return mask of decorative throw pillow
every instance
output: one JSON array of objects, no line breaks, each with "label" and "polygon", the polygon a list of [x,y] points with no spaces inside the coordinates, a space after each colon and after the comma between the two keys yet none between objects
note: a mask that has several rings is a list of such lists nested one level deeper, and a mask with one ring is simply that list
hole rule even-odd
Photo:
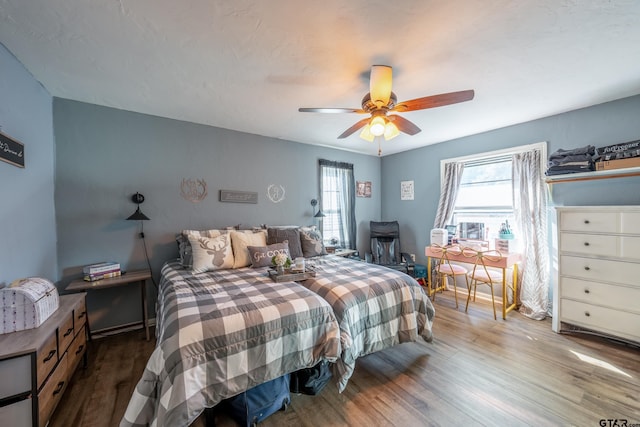
[{"label": "decorative throw pillow", "polygon": [[322,236],[320,232],[314,227],[302,227],[299,229],[300,235],[301,247],[304,257],[307,258],[322,255],[326,255],[327,252],[324,246]]},{"label": "decorative throw pillow", "polygon": [[298,257],[302,257],[303,254],[300,242],[300,235],[298,227],[269,227],[267,230],[268,233],[267,238],[267,244],[269,245],[286,241],[288,242],[290,257],[292,260]]},{"label": "decorative throw pillow", "polygon": [[229,234],[222,234],[216,237],[208,237],[192,235],[187,236],[191,246],[193,259],[193,263],[191,269],[192,273],[199,273],[216,270],[232,268],[234,263],[233,252],[231,247]]},{"label": "decorative throw pillow", "polygon": [[271,245],[259,247],[253,246],[248,246],[248,250],[250,255],[252,266],[253,268],[268,266],[272,266],[272,257],[280,253],[284,253],[291,258],[289,251],[288,243],[285,242],[281,243],[276,243]]},{"label": "decorative throw pillow", "polygon": [[249,266],[252,264],[248,248],[248,246],[266,246],[266,239],[267,235],[266,230],[252,231],[254,230],[244,230],[242,231],[231,231],[230,235],[233,250],[234,260],[233,268],[237,268]]},{"label": "decorative throw pillow", "polygon": [[189,235],[205,237],[216,237],[222,234],[226,234],[235,229],[234,227],[228,227],[225,229],[195,230],[183,230],[180,234],[176,235],[176,241],[178,246],[180,262],[183,267],[190,269],[193,263],[192,256],[192,249],[188,237]]}]

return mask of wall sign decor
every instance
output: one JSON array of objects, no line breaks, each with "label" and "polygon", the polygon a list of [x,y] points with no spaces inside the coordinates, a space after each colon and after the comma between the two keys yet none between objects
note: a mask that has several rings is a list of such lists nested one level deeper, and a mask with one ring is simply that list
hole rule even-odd
[{"label": "wall sign decor", "polygon": [[245,203],[257,204],[258,198],[258,192],[239,191],[225,190],[220,190],[220,202]]},{"label": "wall sign decor", "polygon": [[181,183],[181,189],[180,193],[183,198],[194,203],[197,203],[205,199],[208,193],[207,190],[207,182],[203,179],[199,179],[197,180],[184,178]]},{"label": "wall sign decor", "polygon": [[401,184],[401,200],[414,200],[414,182],[413,180],[411,181],[402,181]]},{"label": "wall sign decor", "polygon": [[284,200],[285,196],[285,188],[281,185],[272,184],[268,186],[267,191],[267,195],[270,201],[274,203],[278,203]]},{"label": "wall sign decor", "polygon": [[13,139],[6,135],[0,132],[0,160],[14,165],[23,168],[25,167],[24,145],[18,141]]},{"label": "wall sign decor", "polygon": [[371,198],[371,185],[372,187],[371,181],[357,181],[356,184],[356,196],[359,197]]}]

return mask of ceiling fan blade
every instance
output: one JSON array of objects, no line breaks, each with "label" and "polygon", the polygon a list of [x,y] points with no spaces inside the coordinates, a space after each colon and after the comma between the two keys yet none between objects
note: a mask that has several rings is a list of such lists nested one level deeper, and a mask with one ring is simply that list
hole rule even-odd
[{"label": "ceiling fan blade", "polygon": [[430,96],[401,102],[396,105],[391,111],[405,112],[410,111],[439,107],[471,100],[474,98],[474,90],[466,90],[464,91],[454,92]]},{"label": "ceiling fan blade", "polygon": [[375,65],[371,67],[370,82],[370,97],[372,102],[378,107],[382,107],[387,105],[391,96],[392,86],[392,67],[384,65]]},{"label": "ceiling fan blade", "polygon": [[393,122],[400,131],[409,135],[414,135],[422,131],[420,128],[410,121],[400,116],[396,115],[389,115],[388,118],[391,122]]},{"label": "ceiling fan blade", "polygon": [[339,136],[338,135],[338,139],[343,139],[349,136],[361,128],[368,124],[368,123],[371,119],[369,117],[359,121],[355,124],[346,130]]},{"label": "ceiling fan blade", "polygon": [[363,114],[367,112],[361,109],[351,108],[299,108],[299,112],[305,112],[328,113],[354,113]]}]

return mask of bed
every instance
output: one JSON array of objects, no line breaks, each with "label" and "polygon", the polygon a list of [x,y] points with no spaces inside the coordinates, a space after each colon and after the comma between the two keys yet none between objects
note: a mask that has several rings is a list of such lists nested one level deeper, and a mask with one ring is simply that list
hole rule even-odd
[{"label": "bed", "polygon": [[192,423],[206,407],[212,407],[220,401],[267,381],[306,367],[311,367],[323,360],[336,361],[340,354],[340,331],[332,309],[323,298],[294,282],[274,283],[266,274],[266,268],[245,268],[218,270],[194,275],[177,261],[166,263],[162,268],[158,294],[156,337],[157,344],[134,391],[120,426],[186,426]]},{"label": "bed", "polygon": [[308,258],[307,265],[316,271],[316,276],[299,282],[274,282],[268,275],[268,267],[254,268],[250,267],[232,268],[193,274],[178,262],[169,262],[162,268],[157,307],[156,347],[134,392],[121,426],[166,425],[190,425],[204,409],[261,383],[300,369],[313,366],[324,359],[331,362],[339,392],[344,390],[354,370],[357,358],[401,343],[432,339],[433,305],[422,288],[412,277],[392,269],[332,255]]},{"label": "bed", "polygon": [[385,267],[332,255],[312,258],[308,263],[316,270],[316,276],[299,283],[324,298],[332,307],[340,326],[342,352],[339,359],[333,366],[333,371],[338,380],[339,391],[343,391],[354,370],[357,358],[401,343],[417,341],[421,337],[428,342],[432,341],[432,323],[435,312],[431,301],[416,280],[407,274]]}]

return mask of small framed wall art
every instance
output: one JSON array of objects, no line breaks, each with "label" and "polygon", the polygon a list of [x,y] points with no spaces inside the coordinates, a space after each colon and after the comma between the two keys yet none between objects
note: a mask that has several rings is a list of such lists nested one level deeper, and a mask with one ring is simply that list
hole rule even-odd
[{"label": "small framed wall art", "polygon": [[372,186],[371,181],[357,181],[356,184],[356,196],[358,197],[371,198],[371,192]]},{"label": "small framed wall art", "polygon": [[0,132],[0,160],[24,169],[25,165],[24,145],[20,142]]},{"label": "small framed wall art", "polygon": [[414,181],[412,180],[410,181],[402,181],[401,184],[401,200],[414,200]]}]

